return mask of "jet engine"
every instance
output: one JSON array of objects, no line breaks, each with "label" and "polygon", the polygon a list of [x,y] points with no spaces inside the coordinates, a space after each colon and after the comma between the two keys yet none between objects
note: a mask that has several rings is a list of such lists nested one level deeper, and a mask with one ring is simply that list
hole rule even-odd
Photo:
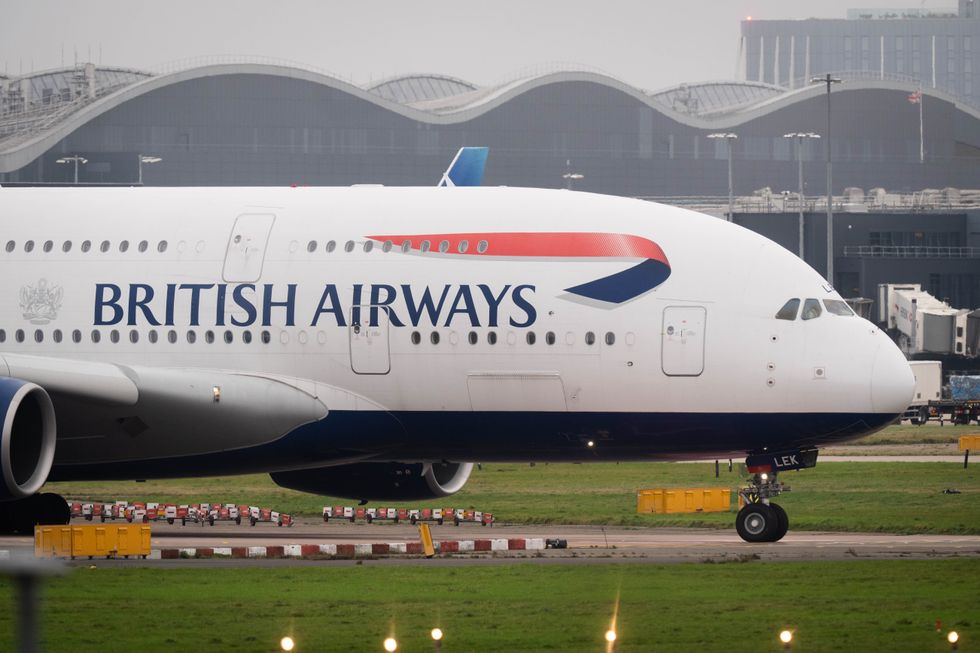
[{"label": "jet engine", "polygon": [[362,500],[394,501],[423,500],[448,496],[457,492],[464,486],[472,471],[473,463],[445,462],[410,463],[358,463],[305,470],[271,473],[271,478],[279,486],[304,492]]},{"label": "jet engine", "polygon": [[0,421],[2,428],[0,435],[0,502],[29,497],[37,493],[46,480],[53,464],[56,442],[56,430],[55,413],[52,402],[47,392],[38,385],[15,378],[0,378]]}]

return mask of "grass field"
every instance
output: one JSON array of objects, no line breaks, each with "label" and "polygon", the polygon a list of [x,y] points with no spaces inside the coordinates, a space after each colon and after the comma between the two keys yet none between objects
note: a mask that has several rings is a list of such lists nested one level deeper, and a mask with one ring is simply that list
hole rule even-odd
[{"label": "grass field", "polygon": [[[962,651],[975,650],[980,631],[980,567],[974,559],[941,561],[866,561],[799,563],[694,564],[666,566],[622,564],[540,566],[526,563],[504,566],[430,567],[331,566],[198,570],[190,568],[125,569],[81,568],[47,586],[44,618],[45,650],[108,653],[155,651],[272,652],[283,635],[290,634],[297,642],[296,651],[380,651],[383,638],[395,633],[404,652],[433,650],[428,631],[436,624],[446,632],[444,651],[534,651],[603,652],[602,635],[610,624],[618,602],[619,653],[658,651],[753,653],[782,650],[776,638],[782,627],[794,630],[796,653],[835,651],[946,652],[945,631],[951,627],[962,633]],[[12,650],[13,609],[0,609],[0,650]],[[10,584],[0,579],[0,605],[11,605]],[[943,634],[937,634],[933,624],[942,619]]]},{"label": "grass field", "polygon": [[[639,526],[685,526],[732,527],[733,515],[725,513],[677,515],[636,515],[635,494],[638,488],[667,487],[738,486],[742,480],[723,463],[720,479],[714,479],[714,463],[631,463],[617,464],[483,465],[482,470],[475,470],[463,491],[440,502],[416,502],[402,507],[440,505],[489,511],[502,521],[524,523],[601,524]],[[778,499],[788,512],[792,528],[913,533],[980,533],[980,461],[965,470],[957,463],[852,463],[820,463],[813,469],[783,475],[783,480],[793,488]],[[142,499],[180,503],[195,502],[242,502],[300,515],[320,515],[323,504],[353,505],[350,500],[327,498],[285,490],[274,485],[266,474],[249,476],[159,481],[49,484],[48,489],[70,496],[101,500]],[[957,488],[962,494],[941,494],[945,488]]]}]

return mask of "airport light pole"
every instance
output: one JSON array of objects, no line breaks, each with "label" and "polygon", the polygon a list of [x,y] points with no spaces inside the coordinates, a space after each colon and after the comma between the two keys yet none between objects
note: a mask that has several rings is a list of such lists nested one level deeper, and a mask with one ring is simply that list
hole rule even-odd
[{"label": "airport light pole", "polygon": [[825,83],[827,91],[827,130],[826,134],[827,142],[826,150],[827,156],[826,162],[827,174],[827,273],[826,278],[832,288],[834,284],[833,265],[834,259],[833,242],[834,244],[833,231],[832,184],[831,131],[831,88],[833,84],[842,82],[841,78],[837,78],[828,72],[824,77],[812,77],[809,83]]},{"label": "airport light pole", "polygon": [[796,139],[797,143],[799,196],[798,194],[799,206],[799,258],[804,261],[804,201],[803,166],[803,145],[804,139],[819,139],[820,135],[810,132],[785,133],[783,138],[792,139]]},{"label": "airport light pole", "polygon": [[152,164],[161,162],[163,158],[156,156],[144,155],[140,154],[138,157],[139,162],[138,175],[138,185],[143,185],[143,164]]},{"label": "airport light pole", "polygon": [[88,160],[81,156],[77,155],[71,155],[73,156],[62,157],[56,160],[56,163],[63,164],[74,163],[74,183],[78,184],[79,181],[78,176],[78,167],[79,163],[83,164],[87,164]]},{"label": "airport light pole", "polygon": [[727,221],[733,221],[733,141],[738,138],[738,134],[719,132],[706,135],[710,139],[725,139],[727,145],[728,167],[728,195],[729,197]]}]

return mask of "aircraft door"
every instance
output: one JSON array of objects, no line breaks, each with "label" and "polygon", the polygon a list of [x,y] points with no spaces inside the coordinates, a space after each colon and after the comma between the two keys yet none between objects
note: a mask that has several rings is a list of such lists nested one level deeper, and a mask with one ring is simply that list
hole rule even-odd
[{"label": "aircraft door", "polygon": [[227,247],[222,275],[225,282],[232,283],[249,283],[257,281],[261,277],[268,240],[275,218],[275,214],[258,213],[256,214],[241,214],[236,220]]},{"label": "aircraft door", "polygon": [[389,317],[388,308],[383,306],[356,306],[351,309],[349,325],[350,358],[352,370],[358,374],[387,374],[390,370],[389,329]]},{"label": "aircraft door", "polygon": [[665,308],[663,316],[662,347],[662,369],[665,374],[671,376],[698,376],[703,372],[704,366],[706,320],[706,308],[698,306],[676,306]]}]

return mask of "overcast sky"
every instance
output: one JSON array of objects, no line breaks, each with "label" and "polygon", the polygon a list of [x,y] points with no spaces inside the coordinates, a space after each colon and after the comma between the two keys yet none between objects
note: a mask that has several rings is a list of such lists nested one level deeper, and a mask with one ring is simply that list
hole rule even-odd
[{"label": "overcast sky", "polygon": [[163,3],[146,0],[12,0],[4,3],[0,25],[0,70],[12,75],[73,64],[75,58],[119,66],[152,69],[176,60],[214,55],[251,55],[295,61],[327,70],[359,83],[407,72],[431,72],[457,76],[482,85],[508,80],[523,69],[539,67],[549,62],[571,62],[597,68],[650,91],[679,83],[734,78],[740,22],[748,16],[759,19],[843,18],[851,7],[955,7],[955,0],[680,0],[493,0],[478,2],[463,0],[169,0]]}]

